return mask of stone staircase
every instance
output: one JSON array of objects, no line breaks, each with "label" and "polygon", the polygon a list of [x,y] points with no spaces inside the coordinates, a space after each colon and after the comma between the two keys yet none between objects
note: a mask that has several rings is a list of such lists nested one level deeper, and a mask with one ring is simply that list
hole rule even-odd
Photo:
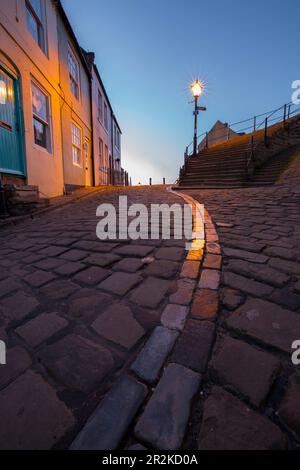
[{"label": "stone staircase", "polygon": [[41,198],[39,195],[39,190],[37,186],[19,185],[4,185],[7,208],[8,212],[11,216],[16,216],[28,214],[33,213],[38,210],[49,206],[50,202],[48,198]]},{"label": "stone staircase", "polygon": [[[273,184],[280,176],[288,164],[288,158],[280,153],[292,146],[300,144],[300,115],[287,120],[285,124],[281,122],[269,127],[268,132],[267,145],[265,145],[264,136],[264,130],[260,130],[251,134],[247,134],[222,143],[203,150],[196,156],[187,157],[185,165],[180,172],[179,186],[183,188],[228,188],[252,186],[261,186]],[[247,154],[249,157],[250,145],[252,137],[255,151],[255,159],[252,163],[251,171],[247,170]]]}]

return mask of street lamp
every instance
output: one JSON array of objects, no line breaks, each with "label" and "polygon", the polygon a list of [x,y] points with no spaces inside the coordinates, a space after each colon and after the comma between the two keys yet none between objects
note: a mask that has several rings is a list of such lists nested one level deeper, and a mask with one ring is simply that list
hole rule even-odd
[{"label": "street lamp", "polygon": [[193,154],[196,155],[197,153],[197,135],[198,117],[199,111],[206,111],[206,107],[198,107],[198,100],[201,95],[203,91],[204,86],[203,85],[199,80],[196,80],[191,86],[191,91],[194,97],[195,102],[194,119],[194,137]]}]

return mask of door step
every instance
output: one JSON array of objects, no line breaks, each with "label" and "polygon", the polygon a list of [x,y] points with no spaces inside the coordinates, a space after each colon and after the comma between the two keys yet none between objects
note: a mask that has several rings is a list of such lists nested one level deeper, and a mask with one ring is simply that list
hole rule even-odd
[{"label": "door step", "polygon": [[12,216],[18,216],[32,213],[42,208],[49,206],[50,202],[48,198],[39,198],[39,188],[36,186],[28,186],[8,185],[4,185],[6,201],[8,213]]}]

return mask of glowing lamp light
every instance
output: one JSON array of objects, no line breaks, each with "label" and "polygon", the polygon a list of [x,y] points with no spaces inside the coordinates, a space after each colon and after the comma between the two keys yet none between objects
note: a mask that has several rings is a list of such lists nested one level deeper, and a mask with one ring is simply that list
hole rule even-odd
[{"label": "glowing lamp light", "polygon": [[199,98],[203,91],[203,85],[199,82],[201,81],[197,80],[191,85],[191,90],[193,95],[195,98]]},{"label": "glowing lamp light", "polygon": [[6,104],[7,96],[7,88],[6,83],[2,80],[0,80],[0,104],[4,105]]}]

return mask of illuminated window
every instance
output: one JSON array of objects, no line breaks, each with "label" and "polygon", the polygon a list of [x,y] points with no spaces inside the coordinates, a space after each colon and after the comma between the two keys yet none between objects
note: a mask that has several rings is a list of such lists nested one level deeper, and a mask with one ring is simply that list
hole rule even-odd
[{"label": "illuminated window", "polygon": [[68,65],[70,81],[70,86],[72,94],[74,95],[76,99],[79,99],[79,89],[80,91],[79,82],[79,64],[73,52],[69,46],[68,53]]},{"label": "illuminated window", "polygon": [[49,100],[49,96],[42,91],[36,84],[32,82],[31,86],[32,92],[32,108],[33,116],[34,138],[35,143],[51,152],[51,139],[50,120],[49,109],[50,111]]},{"label": "illuminated window", "polygon": [[25,4],[26,6],[26,16],[27,26],[34,39],[45,54],[47,53],[46,49],[45,26],[46,22],[45,17],[45,9],[44,0],[26,0]]},{"label": "illuminated window", "polygon": [[81,164],[82,141],[81,134],[81,129],[73,123],[72,124],[72,154],[73,164],[76,165],[80,166]]},{"label": "illuminated window", "polygon": [[104,125],[106,130],[108,130],[108,108],[106,103],[104,103]]}]

